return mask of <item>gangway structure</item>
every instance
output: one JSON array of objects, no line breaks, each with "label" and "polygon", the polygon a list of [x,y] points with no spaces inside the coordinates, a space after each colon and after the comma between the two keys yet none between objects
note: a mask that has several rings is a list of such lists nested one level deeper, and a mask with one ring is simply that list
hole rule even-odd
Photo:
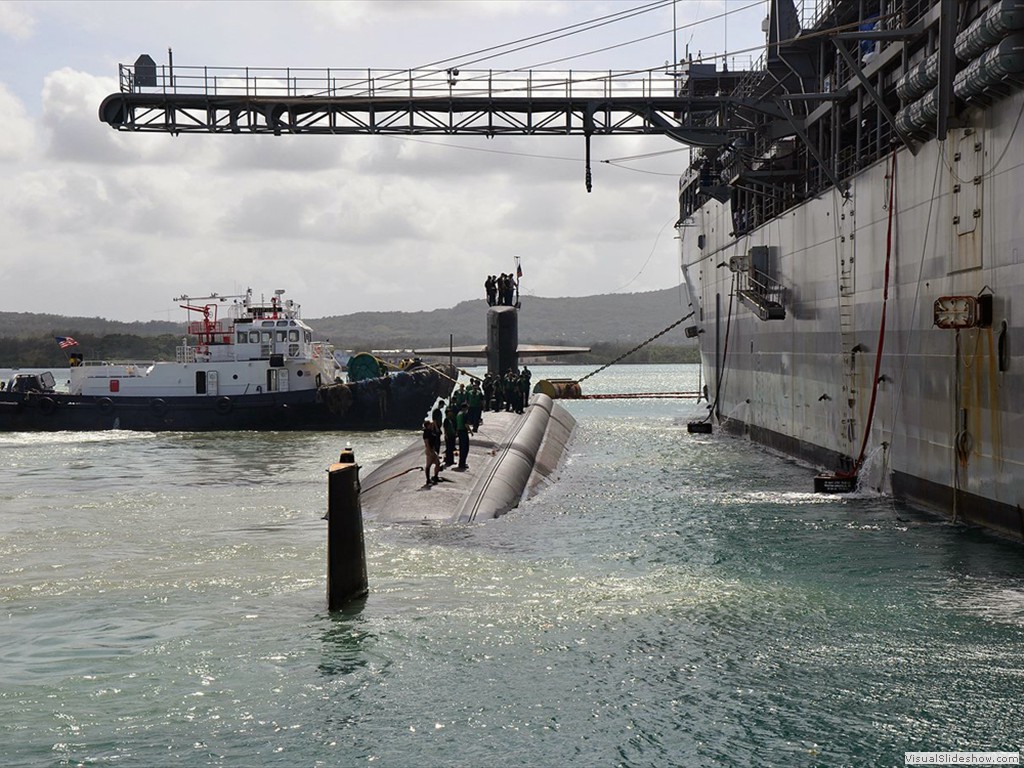
[{"label": "gangway structure", "polygon": [[[895,41],[886,55],[894,58],[919,25],[897,13],[865,24],[852,6],[822,29],[808,29],[792,0],[771,0],[766,25],[766,44],[759,61],[745,68],[692,59],[652,69],[630,71],[417,69],[226,68],[160,65],[147,55],[119,67],[119,90],[102,101],[98,118],[115,129],[132,132],[301,135],[576,135],[586,138],[586,180],[590,189],[590,140],[592,136],[655,134],[701,150],[699,196],[732,201],[738,213],[765,206],[787,207],[830,186],[846,192],[843,163],[864,162],[888,150],[891,139],[906,144],[913,153],[912,131],[898,121],[886,99],[885,83],[870,79],[862,69],[876,72],[882,60],[857,62],[852,52],[882,41]],[[754,217],[739,217],[736,231],[741,234],[753,225]],[[833,62],[836,71],[823,77],[818,70],[822,61]],[[680,189],[682,209],[692,208],[688,190]],[[945,103],[938,105],[940,133],[945,131]],[[876,109],[878,120],[850,119]],[[954,0],[942,0],[941,7],[953,15]],[[775,148],[770,152],[759,152],[766,142]],[[850,149],[844,154],[837,150],[837,142]]]},{"label": "gangway structure", "polygon": [[706,162],[706,171],[721,170],[722,181],[701,186],[701,193],[727,199],[734,188],[744,188],[746,195],[777,197],[779,187],[794,184],[794,170],[767,158],[747,168],[742,161],[757,136],[796,138],[803,146],[815,179],[840,187],[832,130],[823,124],[822,115],[846,121],[844,103],[851,99],[879,101],[877,89],[867,82],[830,83],[827,87],[813,87],[813,63],[825,56],[833,43],[839,48],[859,45],[864,38],[892,33],[865,29],[859,20],[847,21],[823,34],[804,36],[795,6],[787,0],[771,0],[765,48],[758,62],[746,68],[691,59],[652,69],[630,71],[417,69],[218,68],[159,65],[147,55],[119,68],[119,91],[103,99],[98,118],[115,129],[132,132],[299,135],[483,135],[584,136],[587,184],[590,190],[590,139],[594,136],[651,134],[665,136],[718,157],[730,152],[737,167],[728,173]]},{"label": "gangway structure", "polygon": [[714,65],[685,63],[676,70],[608,71],[380,70],[215,68],[156,66],[147,55],[132,65],[119,65],[120,90],[102,101],[99,119],[117,130],[172,133],[345,134],[407,134],[564,135],[661,134],[695,146],[718,146],[731,140],[728,115],[739,107],[779,112],[773,105],[731,95],[744,72],[717,72]]}]

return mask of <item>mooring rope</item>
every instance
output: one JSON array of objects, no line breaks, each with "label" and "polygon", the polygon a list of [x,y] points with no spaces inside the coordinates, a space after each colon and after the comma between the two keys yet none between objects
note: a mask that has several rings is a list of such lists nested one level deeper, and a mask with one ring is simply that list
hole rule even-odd
[{"label": "mooring rope", "polygon": [[397,473],[382,480],[367,488],[362,488],[360,492],[366,492],[380,486],[387,482],[394,480],[413,471],[422,471],[424,468],[420,466],[416,467],[412,467]]},{"label": "mooring rope", "polygon": [[661,331],[645,341],[639,344],[619,357],[577,380],[575,384],[580,384],[587,379],[608,368],[624,359],[679,325],[694,316],[695,311],[691,311],[689,314],[681,318]]},{"label": "mooring rope", "polygon": [[700,399],[702,393],[694,391],[695,392],[663,392],[641,393],[599,394],[585,395],[581,395],[578,399],[588,400],[609,399]]},{"label": "mooring rope", "polygon": [[[452,377],[438,367],[434,365],[420,361],[420,365],[433,371],[456,384],[458,379]],[[401,366],[373,355],[370,356],[386,367],[390,367],[397,371],[406,371]],[[466,373],[466,372],[456,368],[459,373]]]},{"label": "mooring rope", "polygon": [[[709,423],[714,416],[718,416],[720,425],[722,423],[718,408],[721,392],[728,369],[727,364],[727,356],[729,345],[733,304],[733,299],[737,292],[738,273],[733,273],[729,296],[729,300],[727,312],[727,319],[725,336],[721,359],[716,361],[716,377],[717,377],[714,402],[709,404],[708,414],[698,423]],[[717,341],[716,343],[716,355],[717,353]]]}]

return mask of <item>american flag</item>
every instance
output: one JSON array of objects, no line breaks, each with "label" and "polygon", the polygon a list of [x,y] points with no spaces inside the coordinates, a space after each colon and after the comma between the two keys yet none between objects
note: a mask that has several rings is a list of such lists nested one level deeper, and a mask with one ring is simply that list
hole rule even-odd
[{"label": "american flag", "polygon": [[61,349],[66,349],[78,345],[77,341],[71,337],[56,336],[55,339]]}]

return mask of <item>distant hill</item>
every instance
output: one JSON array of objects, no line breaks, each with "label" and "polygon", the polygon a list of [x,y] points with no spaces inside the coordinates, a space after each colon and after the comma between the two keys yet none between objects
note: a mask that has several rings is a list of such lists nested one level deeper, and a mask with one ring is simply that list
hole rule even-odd
[{"label": "distant hill", "polygon": [[[523,297],[519,320],[519,336],[523,342],[591,346],[598,343],[636,344],[654,335],[689,312],[682,288],[672,288],[653,292],[557,298]],[[480,344],[486,341],[486,301],[482,299],[462,302],[451,308],[420,312],[363,312],[308,321],[319,333],[340,348],[406,348],[447,345],[451,333],[455,345]],[[687,345],[693,343],[686,339],[681,325],[655,342],[662,345]]]},{"label": "distant hill", "polygon": [[[519,321],[519,336],[523,342],[591,346],[601,343],[634,345],[654,335],[689,312],[684,291],[679,287],[650,292],[557,298],[523,297]],[[456,345],[484,343],[486,336],[486,302],[482,299],[460,303],[450,308],[419,312],[364,312],[307,320],[319,338],[330,339],[338,348],[357,349],[407,348],[448,345],[450,333]],[[50,314],[0,312],[0,338],[19,339],[40,339],[54,335],[90,336],[123,335],[151,337],[169,334],[182,335],[184,323],[157,321],[127,323],[97,318],[67,317]],[[680,326],[658,339],[656,344],[675,346],[691,345]]]},{"label": "distant hill", "polygon": [[157,336],[165,334],[181,334],[184,327],[184,321],[176,323],[160,321],[138,322],[120,322],[100,318],[70,317],[52,314],[46,314],[10,312],[0,312],[0,337],[13,338],[31,338],[43,335],[94,335],[125,334],[139,336]]}]

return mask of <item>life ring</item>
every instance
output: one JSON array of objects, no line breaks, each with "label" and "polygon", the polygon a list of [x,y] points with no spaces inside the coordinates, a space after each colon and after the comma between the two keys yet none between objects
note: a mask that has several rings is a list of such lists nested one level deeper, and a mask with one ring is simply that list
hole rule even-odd
[{"label": "life ring", "polygon": [[54,413],[56,407],[56,403],[51,397],[41,397],[38,402],[38,406],[41,412],[48,415]]},{"label": "life ring", "polygon": [[150,401],[150,408],[153,414],[160,416],[164,415],[167,410],[167,403],[161,398],[155,398]]},{"label": "life ring", "polygon": [[233,402],[229,397],[223,396],[216,401],[215,408],[218,414],[226,415],[232,411],[233,407]]},{"label": "life ring", "polygon": [[113,402],[111,398],[107,397],[101,397],[97,402],[97,406],[101,412],[109,412],[113,407]]}]

